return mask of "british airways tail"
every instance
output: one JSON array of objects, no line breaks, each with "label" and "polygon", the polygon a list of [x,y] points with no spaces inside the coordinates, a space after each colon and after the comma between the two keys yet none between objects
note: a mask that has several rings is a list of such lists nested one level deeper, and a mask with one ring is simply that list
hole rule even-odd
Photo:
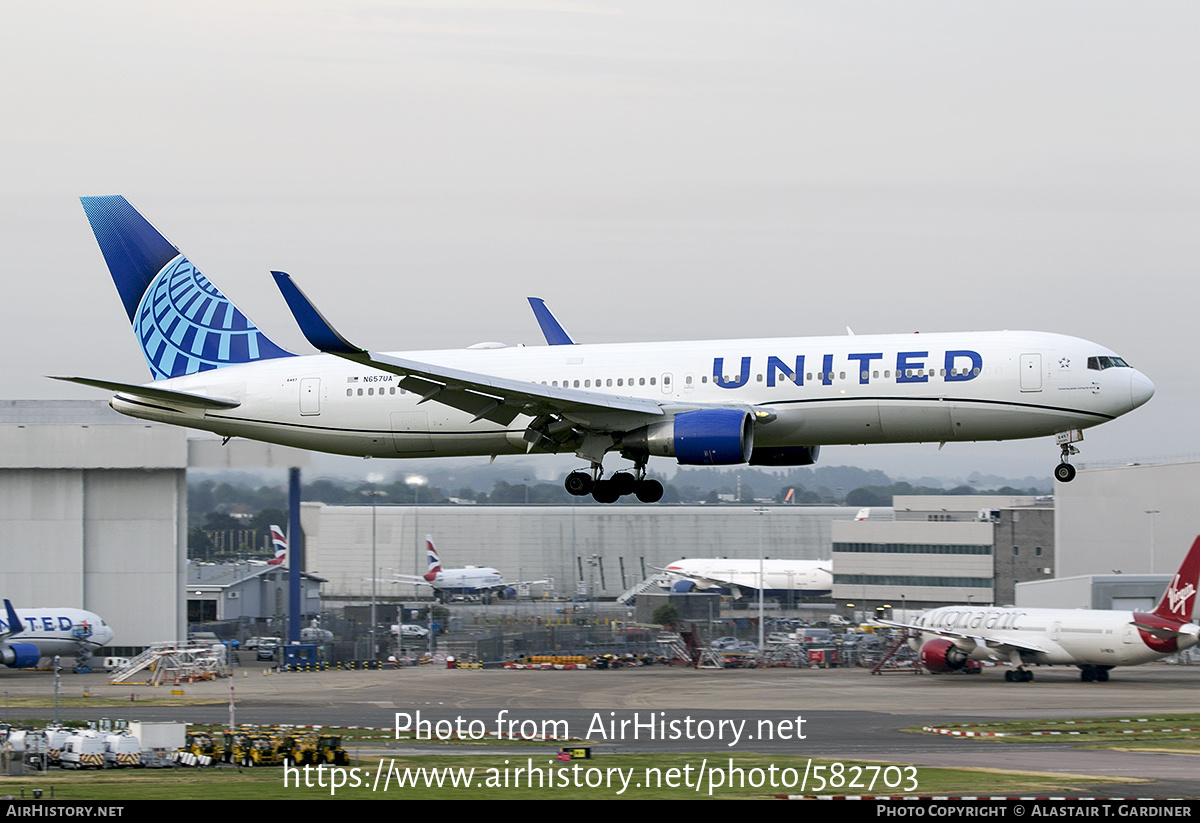
[{"label": "british airways tail", "polygon": [[281,565],[286,561],[287,549],[287,542],[286,537],[281,527],[274,525],[270,525],[270,531],[274,553],[273,558],[267,561],[268,565]]},{"label": "british airways tail", "polygon": [[431,535],[426,535],[427,560],[428,566],[426,574],[424,576],[427,581],[433,582],[442,571],[440,560]]},{"label": "british airways tail", "polygon": [[154,380],[172,378],[234,364],[292,355],[271,341],[122,196],[81,197],[82,204],[119,293]]}]

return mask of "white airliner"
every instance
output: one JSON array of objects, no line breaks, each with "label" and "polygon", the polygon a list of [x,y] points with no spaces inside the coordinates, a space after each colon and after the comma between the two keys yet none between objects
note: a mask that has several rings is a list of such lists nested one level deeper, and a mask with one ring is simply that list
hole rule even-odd
[{"label": "white airliner", "polygon": [[[465,349],[382,354],[355,347],[336,331],[285,273],[273,275],[304,335],[324,355],[295,356],[274,344],[120,195],[81,199],[155,381],[141,385],[78,377],[58,378],[116,392],[110,406],[129,416],[331,453],[379,457],[419,457],[568,452],[590,463],[590,470],[572,472],[564,483],[569,492],[610,503],[631,492],[646,503],[660,500],[664,487],[644,474],[650,456],[673,457],[683,465],[810,465],[821,445],[996,440],[1056,436],[1063,457],[1054,474],[1065,483],[1076,473],[1068,461],[1084,429],[1114,419],[1147,402],[1155,389],[1146,377],[1104,346],[1073,337],[1026,331],[903,334],[619,344],[575,344],[539,299],[530,299],[549,346],[520,348],[485,342]],[[605,479],[603,459],[614,450],[634,465]]]},{"label": "white airliner", "polygon": [[476,597],[489,601],[493,596],[502,599],[514,599],[517,591],[512,587],[528,584],[545,583],[545,579],[511,584],[506,583],[501,572],[493,568],[469,566],[455,569],[443,569],[431,535],[426,535],[426,546],[428,569],[424,576],[396,575],[382,582],[405,583],[431,587],[434,591],[436,599],[445,602],[455,596]]},{"label": "white airliner", "polygon": [[877,621],[916,632],[909,645],[919,653],[922,664],[933,673],[960,670],[968,660],[990,660],[1010,663],[1014,668],[1005,673],[1008,682],[1027,682],[1034,679],[1026,664],[1079,666],[1083,682],[1108,681],[1110,668],[1147,663],[1195,646],[1200,638],[1200,626],[1191,622],[1200,574],[1200,536],[1192,546],[1155,609],[1149,613],[1109,610],[1041,609],[968,607],[951,606],[925,612],[912,624],[889,621]]},{"label": "white airliner", "polygon": [[816,561],[773,559],[763,560],[760,573],[760,561],[756,559],[725,559],[695,558],[676,561],[661,569],[667,576],[667,588],[675,592],[702,591],[718,591],[739,598],[762,589],[764,598],[785,598],[796,595],[806,598],[828,595],[832,588],[832,561]]},{"label": "white airliner", "polygon": [[[86,669],[94,651],[109,644],[113,637],[112,629],[97,615],[89,611],[70,608],[45,608],[14,610],[10,601],[4,600],[6,616],[0,620],[0,664],[14,668],[36,667],[40,658],[59,655],[74,656],[77,669]],[[20,637],[18,642],[11,642],[12,637]]]}]

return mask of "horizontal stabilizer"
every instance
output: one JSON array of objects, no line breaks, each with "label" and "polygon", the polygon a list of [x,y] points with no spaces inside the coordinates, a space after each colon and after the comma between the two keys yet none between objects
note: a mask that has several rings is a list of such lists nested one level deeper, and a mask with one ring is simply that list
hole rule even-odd
[{"label": "horizontal stabilizer", "polygon": [[1135,627],[1163,639],[1168,639],[1186,636],[1197,636],[1200,632],[1200,627],[1195,624],[1183,623],[1173,626],[1145,620],[1136,619],[1130,622]]},{"label": "horizontal stabilizer", "polygon": [[240,402],[232,399],[207,396],[150,386],[69,376],[50,376],[50,379],[65,381],[116,392],[129,397],[138,398],[198,409],[231,409],[239,406]]}]

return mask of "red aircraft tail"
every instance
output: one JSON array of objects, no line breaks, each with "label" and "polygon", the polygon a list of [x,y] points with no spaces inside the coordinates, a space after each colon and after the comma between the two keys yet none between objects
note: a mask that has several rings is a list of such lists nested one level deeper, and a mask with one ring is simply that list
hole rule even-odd
[{"label": "red aircraft tail", "polygon": [[431,535],[427,535],[426,538],[427,563],[428,563],[427,571],[424,576],[427,581],[432,583],[442,571],[440,560]]},{"label": "red aircraft tail", "polygon": [[1165,619],[1191,622],[1197,592],[1197,587],[1200,583],[1200,537],[1197,537],[1191,548],[1185,556],[1178,570],[1152,614]]}]

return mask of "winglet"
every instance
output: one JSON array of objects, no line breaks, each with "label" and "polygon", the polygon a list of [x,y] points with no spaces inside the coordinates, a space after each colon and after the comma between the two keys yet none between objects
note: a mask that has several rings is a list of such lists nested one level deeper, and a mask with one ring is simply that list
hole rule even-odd
[{"label": "winglet", "polygon": [[10,636],[22,633],[24,630],[23,624],[9,600],[5,598],[4,603],[7,614],[8,631],[6,632],[6,636]]},{"label": "winglet", "polygon": [[546,305],[544,299],[533,297],[527,297],[548,345],[575,345],[575,342],[560,324]]},{"label": "winglet", "polygon": [[286,272],[271,271],[275,281],[303,334],[312,345],[323,352],[342,355],[352,355],[365,354],[365,350],[353,345],[334,328],[294,282]]}]

